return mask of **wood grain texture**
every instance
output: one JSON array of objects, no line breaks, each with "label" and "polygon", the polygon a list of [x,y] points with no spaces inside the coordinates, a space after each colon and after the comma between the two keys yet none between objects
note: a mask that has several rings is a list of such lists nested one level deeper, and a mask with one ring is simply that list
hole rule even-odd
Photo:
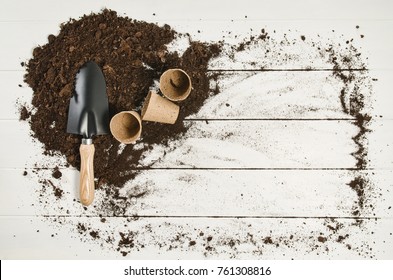
[{"label": "wood grain texture", "polygon": [[88,206],[93,202],[94,198],[94,192],[95,188],[94,183],[94,158],[95,148],[93,143],[88,145],[82,144],[79,149],[80,153],[81,160],[80,175],[80,200],[83,205]]}]

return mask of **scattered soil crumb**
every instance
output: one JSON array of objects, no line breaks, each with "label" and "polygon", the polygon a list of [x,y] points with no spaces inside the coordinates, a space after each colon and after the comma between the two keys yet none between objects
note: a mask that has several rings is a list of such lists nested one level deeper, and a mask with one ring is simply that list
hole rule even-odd
[{"label": "scattered soil crumb", "polygon": [[58,179],[62,177],[62,173],[59,169],[58,167],[55,167],[54,171],[53,169],[52,177],[56,179]]}]

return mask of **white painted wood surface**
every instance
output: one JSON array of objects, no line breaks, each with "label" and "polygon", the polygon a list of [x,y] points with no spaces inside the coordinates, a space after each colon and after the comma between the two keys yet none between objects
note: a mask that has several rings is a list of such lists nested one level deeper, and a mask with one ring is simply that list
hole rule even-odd
[{"label": "white painted wood surface", "polygon": [[[251,1],[247,6],[242,2],[234,2],[229,5],[216,1],[55,1],[5,1],[0,12],[0,37],[5,38],[0,48],[0,84],[3,91],[0,107],[0,197],[0,259],[39,258],[124,258],[114,247],[119,238],[117,233],[124,224],[137,233],[135,243],[146,246],[129,252],[126,258],[170,258],[311,259],[316,258],[345,259],[368,258],[393,259],[393,140],[393,100],[391,96],[393,35],[393,4],[389,1],[281,1]],[[368,61],[368,76],[378,79],[373,84],[372,107],[366,108],[373,118],[368,136],[370,162],[367,170],[356,170],[356,159],[351,155],[357,148],[352,139],[358,132],[353,117],[343,112],[339,98],[342,82],[331,75],[332,65],[299,47],[289,47],[282,49],[296,58],[285,63],[275,63],[261,58],[257,48],[238,53],[234,60],[223,56],[211,62],[210,70],[234,70],[219,78],[221,93],[208,101],[197,114],[188,118],[191,128],[183,139],[170,143],[169,148],[158,145],[145,157],[144,164],[154,163],[151,170],[144,170],[122,190],[127,194],[132,193],[136,186],[142,186],[149,195],[134,199],[132,208],[122,218],[106,214],[106,223],[100,222],[100,209],[85,209],[73,199],[77,196],[78,171],[64,167],[65,159],[42,156],[41,144],[32,141],[27,123],[18,121],[17,104],[30,100],[32,92],[23,82],[24,71],[19,62],[28,60],[34,47],[45,42],[49,33],[58,33],[58,25],[72,17],[107,7],[133,18],[170,25],[179,32],[187,32],[195,39],[206,41],[224,40],[230,45],[264,29],[295,39],[303,35],[324,45],[352,38]],[[373,184],[373,191],[362,214],[363,226],[354,226],[353,207],[358,195],[347,186],[355,176],[367,176]],[[52,198],[51,205],[38,207],[41,185],[37,182],[43,178],[50,178],[53,166],[62,166],[62,179],[53,182],[66,193],[61,199]],[[101,245],[86,234],[82,236],[75,231],[78,222],[86,222],[115,240]],[[279,70],[304,69],[311,67],[320,71],[254,71],[262,67]],[[97,190],[97,204],[105,202],[105,193]],[[329,236],[328,240],[315,247],[319,235]],[[329,231],[329,224],[343,225],[337,232]],[[347,234],[349,238],[340,244],[334,240]],[[262,242],[268,235],[273,240],[273,244]],[[35,172],[37,161],[44,169]],[[181,233],[180,241],[170,241]],[[129,220],[134,215],[140,216],[139,220]],[[189,246],[189,241],[196,241],[195,246]],[[254,60],[264,62],[251,65]],[[212,245],[213,252],[205,248]]]}]

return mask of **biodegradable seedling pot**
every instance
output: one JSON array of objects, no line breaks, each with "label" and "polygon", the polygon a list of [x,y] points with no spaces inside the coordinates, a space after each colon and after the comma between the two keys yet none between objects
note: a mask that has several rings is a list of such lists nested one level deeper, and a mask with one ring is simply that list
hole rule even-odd
[{"label": "biodegradable seedling pot", "polygon": [[154,91],[150,91],[147,96],[145,100],[143,105],[141,115],[142,113],[142,120],[146,121],[150,121],[170,124],[174,124],[178,118],[179,112],[179,106],[168,100],[162,97],[155,92]]},{"label": "biodegradable seedling pot", "polygon": [[189,95],[191,91],[192,87],[191,80],[188,74],[184,71],[180,69],[169,69],[162,74],[160,78],[160,89],[164,96],[170,100],[175,101],[181,101],[186,99]]},{"label": "biodegradable seedling pot", "polygon": [[141,116],[137,112],[133,111],[123,111],[113,116],[110,122],[110,130],[113,136],[120,142],[125,144],[129,144],[134,143],[140,137],[142,130]]}]

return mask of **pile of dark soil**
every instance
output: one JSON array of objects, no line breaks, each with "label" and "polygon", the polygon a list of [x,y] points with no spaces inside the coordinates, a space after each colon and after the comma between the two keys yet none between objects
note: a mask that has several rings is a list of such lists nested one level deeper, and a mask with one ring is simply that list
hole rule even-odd
[{"label": "pile of dark soil", "polygon": [[169,53],[166,46],[179,35],[167,25],[161,27],[155,24],[130,19],[126,17],[119,17],[115,11],[104,10],[98,14],[86,15],[77,20],[73,19],[62,25],[58,35],[49,35],[47,44],[34,48],[33,58],[28,61],[25,81],[34,91],[32,104],[36,109],[33,114],[22,107],[20,119],[29,119],[34,138],[45,144],[45,155],[59,152],[65,155],[68,163],[79,169],[80,161],[79,150],[80,136],[66,133],[66,129],[69,101],[73,94],[75,74],[86,61],[94,61],[102,67],[105,76],[111,116],[123,110],[139,110],[149,89],[165,70],[172,68],[182,68],[192,77],[193,91],[187,100],[180,103],[181,109],[180,115],[175,125],[168,125],[156,123],[144,123],[142,140],[145,145],[143,149],[135,150],[132,145],[128,145],[119,153],[119,143],[110,135],[96,137],[94,141],[96,150],[95,157],[95,176],[99,181],[98,187],[103,184],[119,188],[136,174],[132,171],[138,164],[143,152],[156,143],[164,143],[170,139],[174,139],[187,130],[183,123],[185,117],[198,111],[207,97],[212,93],[209,89],[209,78],[207,70],[208,61],[219,54],[219,46],[190,41],[190,47],[180,56],[177,52]]}]

